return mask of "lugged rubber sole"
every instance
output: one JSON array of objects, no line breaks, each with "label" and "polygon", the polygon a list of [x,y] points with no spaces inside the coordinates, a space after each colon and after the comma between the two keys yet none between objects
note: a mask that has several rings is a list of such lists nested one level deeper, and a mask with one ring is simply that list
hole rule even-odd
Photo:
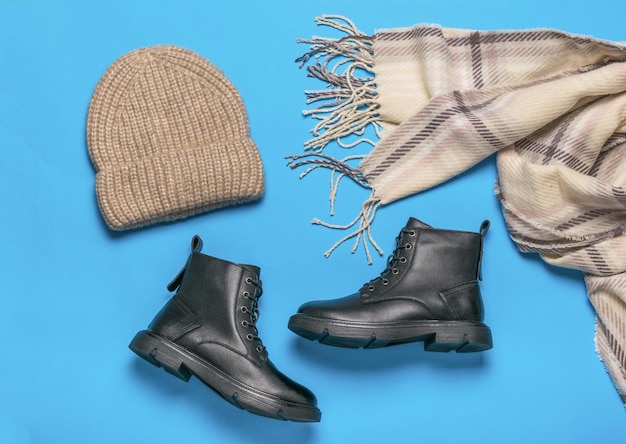
[{"label": "lugged rubber sole", "polygon": [[365,323],[336,320],[316,317],[304,314],[295,314],[290,318],[288,326],[291,331],[309,340],[316,340],[323,344],[340,347],[353,348],[376,348],[414,342],[424,342],[425,351],[444,352],[449,352],[453,350],[459,353],[478,352],[484,351],[492,348],[492,336],[489,327],[480,322],[466,321],[438,321],[434,320],[391,322],[387,323]]},{"label": "lugged rubber sole", "polygon": [[300,422],[319,422],[321,418],[321,412],[317,408],[288,401],[258,390],[234,379],[200,358],[170,341],[147,330],[138,332],[129,345],[130,349],[143,359],[152,364],[187,382],[193,374],[201,381],[232,405],[258,415],[281,420]]}]

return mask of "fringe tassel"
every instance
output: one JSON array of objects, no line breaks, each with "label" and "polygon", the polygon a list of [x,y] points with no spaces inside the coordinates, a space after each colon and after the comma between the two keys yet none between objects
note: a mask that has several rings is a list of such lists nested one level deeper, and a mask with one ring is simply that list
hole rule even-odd
[{"label": "fringe tassel", "polygon": [[[351,166],[348,162],[357,159],[362,159],[364,155],[349,156],[343,159],[337,159],[322,153],[307,153],[298,155],[288,156],[288,165],[293,169],[308,166],[300,175],[300,179],[319,167],[331,168],[330,183],[330,216],[334,215],[334,207],[340,180],[348,176],[358,184],[366,188],[370,188],[369,183],[360,170]],[[330,249],[325,252],[325,257],[329,257],[335,249],[351,238],[356,237],[352,250],[352,254],[356,251],[361,241],[364,247],[368,264],[372,263],[369,244],[382,256],[383,252],[371,235],[371,225],[374,219],[376,211],[380,204],[378,199],[371,196],[363,205],[361,210],[357,217],[348,224],[340,225],[331,224],[314,218],[311,223],[334,229],[346,230],[358,224],[358,228],[335,243]]]},{"label": "fringe tassel", "polygon": [[308,75],[326,82],[331,89],[306,91],[307,104],[322,102],[312,109],[303,111],[304,116],[309,116],[319,121],[311,131],[313,138],[305,142],[305,150],[321,152],[328,143],[335,141],[343,148],[350,148],[363,142],[375,145],[372,140],[362,137],[354,142],[346,143],[342,139],[350,135],[363,136],[368,126],[372,125],[377,136],[380,136],[379,105],[376,100],[377,94],[373,71],[373,38],[359,31],[352,22],[344,17],[335,15],[324,15],[315,19],[317,24],[332,27],[347,35],[339,39],[316,37],[309,39],[298,39],[298,42],[310,44],[310,51],[297,59],[301,67],[312,59],[323,59],[323,63],[317,61],[315,65],[307,67]]},{"label": "fringe tassel", "polygon": [[371,225],[375,216],[376,211],[380,205],[380,201],[372,197],[365,201],[359,214],[351,223],[344,225],[335,225],[327,223],[315,218],[312,221],[313,224],[321,225],[328,228],[339,229],[343,230],[351,228],[358,223],[358,228],[345,236],[338,241],[325,252],[324,256],[328,258],[336,248],[353,237],[356,237],[355,242],[351,251],[352,253],[356,252],[360,242],[362,242],[365,252],[368,264],[372,264],[372,260],[368,243],[372,245],[379,255],[383,256],[383,251],[374,240],[371,234]]},{"label": "fringe tassel", "polygon": [[330,182],[330,194],[329,199],[331,204],[330,209],[330,215],[334,215],[334,206],[339,185],[342,178],[347,176],[363,187],[370,188],[366,178],[365,178],[360,170],[349,165],[348,161],[359,159],[363,159],[365,155],[359,155],[349,156],[340,160],[328,155],[320,153],[318,154],[306,153],[298,155],[287,156],[288,161],[287,165],[294,169],[307,165],[311,165],[299,175],[301,179],[317,168],[323,167],[331,169]]},{"label": "fringe tassel", "polygon": [[301,173],[299,177],[302,178],[309,174],[313,170],[322,167],[330,168],[334,172],[339,172],[344,175],[348,176],[360,185],[369,188],[369,183],[361,171],[357,168],[351,166],[346,162],[356,159],[363,159],[366,155],[358,155],[350,156],[340,160],[328,155],[321,153],[307,153],[297,155],[287,156],[288,161],[287,165],[294,169],[307,165],[311,165],[305,171]]},{"label": "fringe tassel", "polygon": [[[321,153],[330,142],[336,142],[341,148],[351,148],[364,142],[373,146],[375,142],[363,136],[370,125],[378,138],[381,129],[373,70],[373,38],[359,31],[353,23],[344,17],[335,15],[325,15],[315,19],[317,24],[333,28],[345,34],[341,39],[314,37],[310,39],[299,39],[298,42],[310,45],[310,51],[296,60],[302,67],[314,58],[316,62],[307,67],[308,76],[324,81],[328,89],[305,91],[307,104],[315,104],[314,108],[302,113],[319,121],[311,131],[313,138],[304,143],[306,154],[288,156],[288,165],[292,168],[307,167],[299,176],[303,178],[315,169],[322,167],[331,169],[330,182],[330,216],[334,215],[335,203],[340,181],[347,176],[365,188],[371,188],[367,180],[359,169],[350,165],[350,160],[363,159],[366,155],[356,155],[338,159]],[[356,251],[359,245],[363,243],[368,263],[372,263],[370,245],[382,256],[382,251],[371,236],[371,225],[381,201],[371,196],[364,203],[356,218],[346,225],[335,225],[313,218],[312,223],[334,229],[347,230],[354,228],[351,232],[335,243],[324,255],[328,258],[335,249],[348,240],[355,238],[352,254]],[[342,139],[354,135],[358,138],[354,141],[347,141]]]}]

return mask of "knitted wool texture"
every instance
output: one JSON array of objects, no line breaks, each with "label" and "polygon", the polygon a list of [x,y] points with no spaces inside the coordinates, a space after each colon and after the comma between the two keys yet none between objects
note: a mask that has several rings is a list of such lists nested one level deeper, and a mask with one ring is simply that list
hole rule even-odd
[{"label": "knitted wool texture", "polygon": [[[358,31],[350,21],[336,15],[319,18],[317,23],[328,25],[347,33],[342,39],[311,38],[311,51],[300,59],[303,64],[317,57],[318,63],[309,65],[309,74],[331,84],[331,89],[306,92],[310,103],[319,102],[318,107],[304,112],[319,120],[306,146],[307,153],[291,157],[291,167],[309,166],[303,175],[320,166],[332,168],[337,181],[347,175],[373,191],[357,220],[340,228],[353,229],[342,241],[354,236],[366,246],[376,208],[441,183],[497,152],[498,177],[495,188],[511,237],[522,252],[536,252],[549,264],[582,270],[590,300],[597,313],[596,348],[621,397],[626,404],[626,120],[626,45],[547,29],[516,31],[473,31],[422,25],[408,28],[384,30],[368,36]],[[321,152],[327,144],[352,134],[361,134],[369,124],[382,131],[380,139],[356,168]],[[371,75],[357,75],[364,70]]]},{"label": "knitted wool texture", "polygon": [[250,136],[247,116],[242,99],[235,88],[218,68],[196,53],[176,46],[156,46],[135,50],[117,59],[104,74],[95,89],[88,111],[87,134],[88,151],[96,170],[96,191],[99,207],[110,229],[123,230],[182,218],[221,207],[245,202],[260,198],[264,191],[262,163],[256,146]]}]

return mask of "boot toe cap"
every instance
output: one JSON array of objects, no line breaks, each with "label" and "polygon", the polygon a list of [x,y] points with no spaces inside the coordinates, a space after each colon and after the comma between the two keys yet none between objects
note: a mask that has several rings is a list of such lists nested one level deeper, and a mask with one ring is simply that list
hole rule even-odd
[{"label": "boot toe cap", "polygon": [[316,317],[325,315],[327,311],[327,307],[325,307],[324,301],[310,301],[301,305],[297,310],[297,314],[300,314],[312,316],[316,316]]},{"label": "boot toe cap", "polygon": [[352,295],[337,299],[331,300],[319,300],[307,302],[299,307],[297,314],[326,319],[341,319],[350,320],[354,318],[358,318],[358,314],[363,310],[359,294],[352,294]]}]

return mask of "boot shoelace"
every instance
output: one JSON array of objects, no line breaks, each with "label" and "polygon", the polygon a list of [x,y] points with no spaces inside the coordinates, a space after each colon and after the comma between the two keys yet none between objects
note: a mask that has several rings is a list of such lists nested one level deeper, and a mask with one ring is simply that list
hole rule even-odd
[{"label": "boot shoelace", "polygon": [[246,313],[250,315],[250,320],[243,320],[242,323],[243,326],[252,330],[252,333],[248,333],[245,338],[250,341],[257,340],[259,343],[256,348],[257,352],[261,353],[265,350],[265,346],[262,343],[262,341],[258,335],[258,330],[256,326],[256,323],[260,315],[260,311],[258,307],[258,300],[262,294],[262,290],[261,283],[248,277],[244,281],[249,285],[254,285],[254,290],[252,293],[247,290],[243,292],[243,297],[251,301],[251,308],[246,307],[245,305],[241,307],[241,311],[245,314]]},{"label": "boot shoelace", "polygon": [[396,266],[397,262],[404,263],[408,260],[405,256],[400,256],[400,251],[405,250],[409,250],[412,248],[412,244],[408,242],[401,243],[405,234],[412,237],[416,235],[416,231],[412,229],[403,228],[396,238],[396,247],[388,258],[386,268],[381,272],[379,276],[371,280],[363,286],[367,286],[369,291],[371,292],[375,290],[374,282],[379,281],[385,286],[389,284],[389,281],[386,276],[390,273],[397,275],[399,270]]}]

